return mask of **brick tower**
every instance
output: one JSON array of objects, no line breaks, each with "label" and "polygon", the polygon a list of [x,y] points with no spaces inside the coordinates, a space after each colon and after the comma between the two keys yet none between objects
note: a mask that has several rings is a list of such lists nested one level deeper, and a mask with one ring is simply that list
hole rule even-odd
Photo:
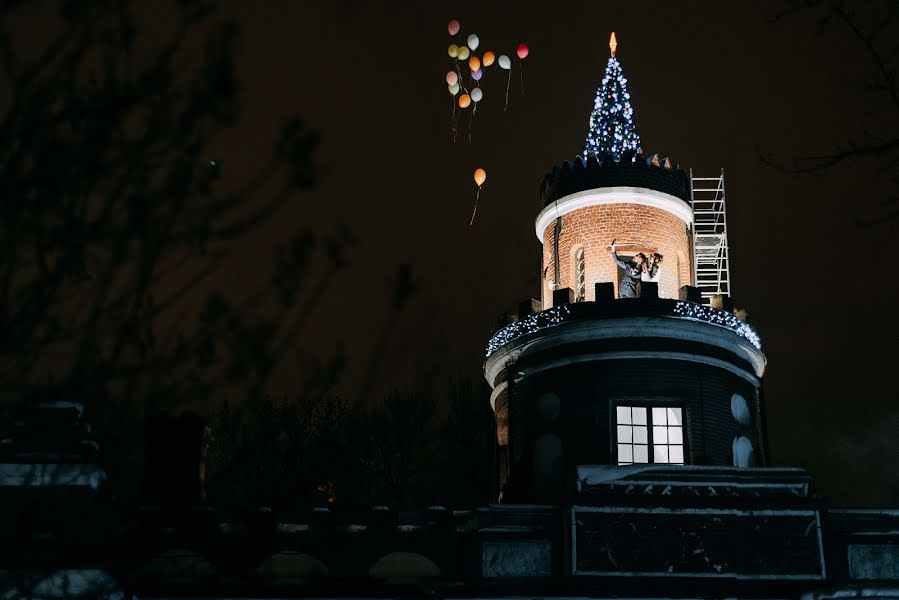
[{"label": "brick tower", "polygon": [[588,282],[613,282],[616,297],[618,293],[619,270],[610,253],[610,242],[616,239],[619,257],[628,259],[641,252],[647,255],[658,252],[664,257],[658,288],[660,297],[676,298],[681,287],[693,284],[691,268],[692,259],[690,227],[694,215],[689,203],[689,182],[685,172],[655,155],[648,158],[626,151],[617,162],[612,155],[579,157],[556,168],[544,178],[541,193],[544,207],[536,219],[536,233],[543,246],[542,271],[543,275],[542,302],[544,307],[553,306],[552,291],[567,288],[574,290],[576,301],[595,301],[595,293]]},{"label": "brick tower", "polygon": [[596,96],[584,153],[575,159],[555,168],[544,178],[540,191],[543,209],[536,218],[536,234],[542,245],[542,306],[547,308],[553,305],[552,291],[571,288],[577,301],[596,300],[588,281],[612,282],[617,296],[619,274],[610,252],[610,242],[617,239],[618,255],[627,260],[639,253],[650,255],[657,252],[665,257],[658,284],[661,297],[675,298],[680,287],[693,284],[690,228],[693,223],[688,176],[667,158],[643,156],[625,76],[616,56],[617,41],[613,32],[610,42],[611,56]]},{"label": "brick tower", "polygon": [[[516,320],[497,331],[488,344],[485,375],[492,388],[491,403],[495,412],[499,445],[498,477],[504,500],[515,502],[557,502],[575,470],[586,464],[612,469],[663,466],[748,468],[768,465],[761,382],[766,362],[758,336],[748,324],[729,311],[729,296],[716,306],[705,304],[695,280],[694,244],[705,251],[707,240],[692,230],[707,211],[694,196],[690,176],[666,158],[642,153],[624,76],[616,57],[613,33],[612,52],[594,106],[585,153],[552,169],[539,187],[543,207],[536,219],[536,233],[543,246],[541,301],[522,301]],[[609,247],[615,239],[619,258],[626,261],[638,253],[661,253],[664,258],[657,283],[641,283],[639,297],[617,299],[622,271],[614,261]],[[725,238],[715,230],[706,238]],[[718,279],[729,284],[729,274]]]}]

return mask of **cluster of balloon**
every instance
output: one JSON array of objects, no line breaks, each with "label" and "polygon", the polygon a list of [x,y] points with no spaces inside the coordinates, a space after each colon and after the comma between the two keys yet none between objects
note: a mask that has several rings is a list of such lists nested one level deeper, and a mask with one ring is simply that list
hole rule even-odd
[{"label": "cluster of balloon", "polygon": [[477,186],[477,190],[476,199],[472,216],[470,222],[469,226],[471,227],[475,218],[476,213],[478,204],[480,191],[482,186],[486,180],[486,172],[483,168],[479,168],[474,171],[474,180]]},{"label": "cluster of balloon", "polygon": [[[448,47],[448,56],[453,59],[454,70],[449,71],[446,76],[448,90],[453,98],[451,121],[454,141],[457,134],[456,105],[463,110],[474,104],[469,124],[469,142],[471,138],[471,130],[478,105],[484,97],[484,93],[481,82],[487,68],[497,63],[502,70],[508,71],[504,111],[508,109],[508,95],[511,78],[512,63],[508,55],[502,53],[498,56],[491,51],[487,51],[480,57],[475,53],[480,46],[480,37],[473,33],[464,38],[464,44],[455,43],[462,41],[461,36],[457,41],[456,36],[460,36],[461,24],[457,19],[451,19],[447,26],[447,31],[455,40]],[[522,61],[529,55],[528,45],[521,43],[517,46],[516,53],[520,61],[520,68],[524,66]],[[460,61],[468,65],[468,87],[464,81]],[[523,71],[521,77],[521,89],[524,94]]]},{"label": "cluster of balloon", "polygon": [[[468,126],[468,139],[470,144],[474,121],[478,106],[485,96],[481,83],[487,69],[496,63],[503,71],[508,71],[504,111],[508,110],[512,63],[510,57],[505,54],[496,55],[493,51],[486,51],[480,57],[475,53],[480,46],[481,39],[473,33],[463,39],[460,35],[461,25],[457,19],[453,19],[448,22],[447,31],[453,39],[447,50],[449,56],[453,61],[453,69],[447,72],[445,79],[452,99],[451,126],[454,143],[458,129],[458,120],[457,107],[463,111],[473,105]],[[479,167],[474,175],[478,188],[474,210],[470,224],[473,224],[481,187],[486,179],[486,171]],[[520,69],[523,69],[523,61],[529,54],[528,46],[522,42],[517,48],[516,53],[519,59]],[[465,85],[461,63],[468,66],[468,86]],[[521,76],[521,90],[524,95],[523,70]]]}]

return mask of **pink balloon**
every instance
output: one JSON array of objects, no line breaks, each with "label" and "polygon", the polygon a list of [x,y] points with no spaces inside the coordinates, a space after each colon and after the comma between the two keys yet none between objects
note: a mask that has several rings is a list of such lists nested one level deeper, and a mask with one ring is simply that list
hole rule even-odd
[{"label": "pink balloon", "polygon": [[472,71],[471,75],[472,77],[475,81],[479,81],[482,77],[483,73],[482,69],[477,69],[479,70]]},{"label": "pink balloon", "polygon": [[458,74],[454,71],[449,71],[446,75],[446,81],[449,86],[455,85],[458,81]]},{"label": "pink balloon", "polygon": [[523,59],[527,57],[529,53],[529,47],[524,43],[520,43],[517,48],[517,54],[520,59]]},{"label": "pink balloon", "polygon": [[448,31],[450,35],[455,35],[459,32],[460,28],[460,22],[455,19],[451,19],[448,24]]}]

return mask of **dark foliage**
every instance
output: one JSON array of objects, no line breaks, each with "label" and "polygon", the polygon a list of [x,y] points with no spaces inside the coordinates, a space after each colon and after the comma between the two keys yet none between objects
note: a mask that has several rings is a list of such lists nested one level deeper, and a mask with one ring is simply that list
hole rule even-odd
[{"label": "dark foliage", "polygon": [[[213,1],[183,0],[153,8],[169,12],[167,33],[144,33],[133,1],[87,0],[75,2],[4,2],[0,14],[0,285],[0,379],[5,407],[15,406],[35,389],[66,389],[66,397],[85,404],[97,432],[112,499],[170,505],[202,501],[204,475],[212,502],[229,507],[272,505],[285,509],[331,501],[403,504],[426,500],[474,503],[489,499],[490,417],[481,389],[459,383],[446,392],[395,393],[380,403],[364,394],[353,403],[332,392],[346,361],[340,351],[329,360],[301,359],[302,388],[285,399],[265,395],[273,370],[299,347],[298,340],[335,276],[348,265],[355,237],[345,226],[304,226],[273,249],[274,276],[238,299],[210,291],[209,279],[227,257],[231,243],[273,217],[300,192],[316,184],[318,135],[298,116],[286,120],[267,161],[243,181],[228,180],[227,162],[210,148],[240,117],[240,83],[234,71],[238,26],[220,19]],[[419,286],[408,266],[402,265],[390,281],[391,311],[385,316],[380,347],[387,341]],[[366,366],[363,390],[371,389],[384,356],[376,352]],[[489,477],[472,489],[470,469]],[[213,415],[182,412],[217,406]],[[36,22],[47,34],[30,37]],[[261,305],[276,307],[265,314],[256,309]]]}]

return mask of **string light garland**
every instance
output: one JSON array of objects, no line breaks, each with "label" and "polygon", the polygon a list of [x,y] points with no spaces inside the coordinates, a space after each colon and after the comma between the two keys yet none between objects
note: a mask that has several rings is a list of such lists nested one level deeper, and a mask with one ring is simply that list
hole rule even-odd
[{"label": "string light garland", "polygon": [[[716,325],[730,330],[749,341],[756,348],[761,350],[760,338],[752,327],[731,313],[705,305],[682,301],[674,301],[674,304],[665,303],[657,315],[661,317],[676,317]],[[568,305],[561,305],[528,316],[521,320],[503,327],[489,340],[486,350],[487,358],[500,348],[521,337],[567,322],[586,319],[584,316],[573,315]],[[578,307],[583,307],[591,303],[580,303]],[[624,317],[631,315],[620,315]]]},{"label": "string light garland", "polygon": [[602,156],[609,152],[617,163],[623,153],[630,150],[640,153],[642,149],[640,139],[634,120],[634,113],[627,86],[627,79],[624,75],[620,64],[615,56],[617,41],[613,32],[610,42],[612,55],[608,62],[600,87],[597,91],[589,123],[589,128],[584,151],[585,158],[594,155]]},{"label": "string light garland", "polygon": [[489,340],[486,352],[486,358],[498,349],[517,338],[566,322],[571,317],[570,308],[566,305],[560,305],[530,315],[523,319],[510,324],[502,328]]},{"label": "string light garland", "polygon": [[674,309],[675,316],[715,324],[732,330],[752,343],[757,349],[761,350],[761,344],[759,336],[751,326],[731,313],[704,305],[687,302],[678,301]]}]

